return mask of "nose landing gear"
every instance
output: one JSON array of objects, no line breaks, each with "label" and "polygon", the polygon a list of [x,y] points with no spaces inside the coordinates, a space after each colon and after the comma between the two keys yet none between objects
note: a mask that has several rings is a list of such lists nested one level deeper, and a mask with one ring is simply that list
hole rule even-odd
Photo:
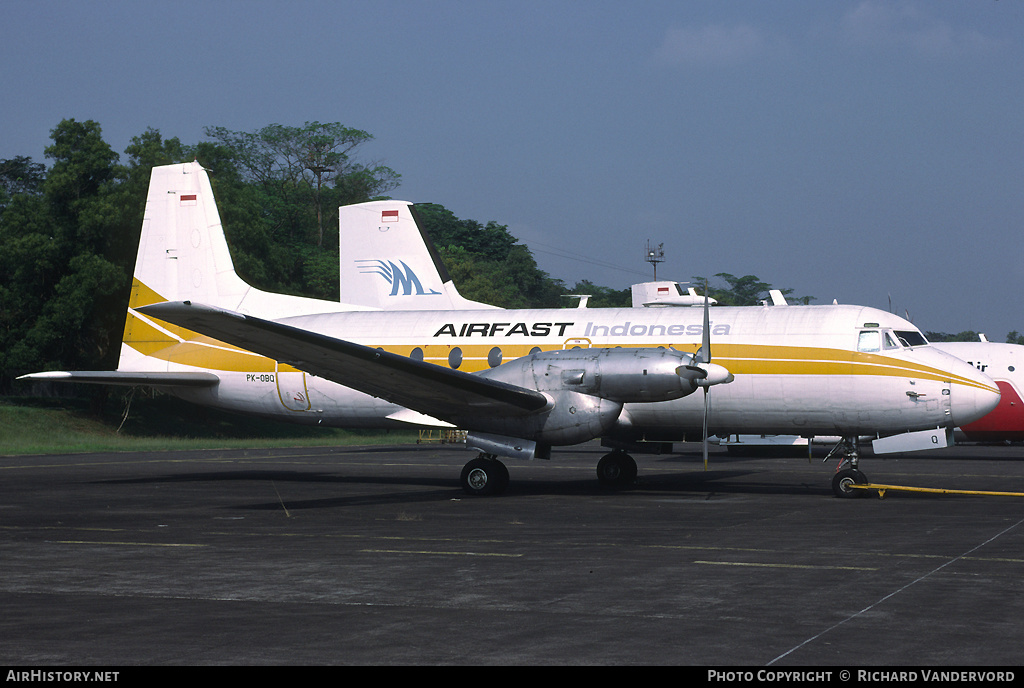
[{"label": "nose landing gear", "polygon": [[825,458],[825,462],[834,455],[842,457],[832,481],[832,489],[836,497],[845,498],[858,498],[867,495],[867,490],[857,488],[852,486],[868,484],[867,477],[858,469],[859,459],[859,454],[855,437],[843,437]]}]

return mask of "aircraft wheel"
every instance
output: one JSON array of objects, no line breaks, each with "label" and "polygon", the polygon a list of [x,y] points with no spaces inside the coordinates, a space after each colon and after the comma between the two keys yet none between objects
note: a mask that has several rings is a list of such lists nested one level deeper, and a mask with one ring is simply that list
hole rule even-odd
[{"label": "aircraft wheel", "polygon": [[604,456],[597,465],[597,473],[599,482],[603,487],[614,488],[621,488],[629,486],[635,482],[637,475],[637,466],[633,458],[624,452],[613,452]]},{"label": "aircraft wheel", "polygon": [[847,468],[836,473],[832,481],[832,488],[835,495],[841,498],[857,498],[865,496],[867,492],[866,490],[850,487],[854,484],[865,484],[868,482],[865,475],[860,470]]},{"label": "aircraft wheel", "polygon": [[479,457],[468,462],[461,473],[461,484],[463,489],[467,494],[477,496],[496,495],[504,492],[509,482],[509,474],[506,466],[498,460]]}]

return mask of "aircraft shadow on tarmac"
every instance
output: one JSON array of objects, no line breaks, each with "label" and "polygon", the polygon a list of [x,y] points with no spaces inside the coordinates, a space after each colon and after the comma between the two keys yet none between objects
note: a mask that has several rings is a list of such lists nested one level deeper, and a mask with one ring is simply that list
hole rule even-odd
[{"label": "aircraft shadow on tarmac", "polygon": [[[434,488],[427,491],[411,491],[407,489],[388,493],[364,494],[304,500],[286,500],[283,505],[288,509],[347,507],[375,503],[424,502],[450,500],[453,494],[463,495],[457,482],[449,478],[425,478],[419,477],[349,476],[319,472],[287,470],[263,470],[242,469],[235,471],[196,472],[139,478],[104,480],[102,484],[158,484],[231,482],[297,483],[301,484],[372,485]],[[234,506],[230,508],[250,510],[281,510],[282,500],[270,502]]]},{"label": "aircraft shadow on tarmac", "polygon": [[[831,498],[830,480],[833,466],[820,466],[826,452],[816,447],[811,461],[818,466],[812,476],[793,473],[792,465],[808,461],[806,450],[785,457],[747,452],[739,456],[720,450],[713,452],[708,469],[704,470],[699,449],[648,457],[643,461],[637,483],[624,489],[613,490],[600,486],[587,461],[586,477],[580,477],[580,457],[596,456],[605,450],[593,447],[576,453],[576,458],[561,462],[554,460],[549,467],[537,462],[509,464],[511,481],[504,495],[479,498],[463,494],[446,448],[417,445],[396,448],[401,453],[435,452],[444,465],[419,464],[406,469],[388,468],[375,475],[373,467],[361,466],[356,474],[346,474],[346,466],[339,465],[337,471],[239,468],[235,470],[198,471],[102,481],[106,484],[257,482],[317,486],[338,486],[337,496],[325,496],[325,488],[316,489],[316,497],[239,504],[227,508],[247,510],[326,509],[371,505],[425,503],[456,500],[501,500],[540,496],[593,498],[614,496],[626,500],[655,496],[710,500],[749,495],[783,495]],[[924,465],[932,461],[969,462],[976,457],[977,447],[965,445],[941,450],[872,457],[872,461],[902,461]],[[1001,447],[986,453],[986,460],[1021,461],[1018,447]],[[339,448],[331,454],[361,454],[396,453],[395,445],[377,447]],[[354,494],[345,486],[379,487],[385,489]],[[573,476],[558,468],[572,468]]]},{"label": "aircraft shadow on tarmac", "polygon": [[[542,466],[528,471],[517,471],[514,464],[511,469],[512,480],[506,492],[500,496],[479,498],[465,495],[448,467],[437,468],[438,476],[408,475],[379,476],[290,470],[248,469],[195,472],[99,481],[108,485],[173,484],[179,483],[260,482],[279,484],[336,485],[339,493],[336,497],[319,497],[308,499],[280,499],[236,505],[229,508],[247,510],[280,510],[283,506],[289,510],[342,508],[379,504],[417,503],[458,500],[499,500],[541,496],[594,498],[614,496],[623,499],[648,497],[654,494],[710,500],[729,495],[793,494],[829,496],[828,471],[823,471],[820,484],[786,482],[773,478],[773,471],[738,468],[715,468],[704,471],[700,465],[687,460],[687,467],[674,466],[666,472],[661,465],[652,465],[652,471],[641,475],[633,486],[616,490],[600,486],[595,477],[571,478]],[[382,492],[347,494],[343,486],[376,486],[394,489]],[[673,456],[663,463],[674,463]],[[417,467],[417,472],[422,473],[425,468]]]}]

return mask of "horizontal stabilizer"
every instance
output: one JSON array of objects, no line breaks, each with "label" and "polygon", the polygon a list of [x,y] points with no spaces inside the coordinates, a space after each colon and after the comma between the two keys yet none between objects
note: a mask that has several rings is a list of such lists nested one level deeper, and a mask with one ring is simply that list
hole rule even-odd
[{"label": "horizontal stabilizer", "polygon": [[181,302],[167,302],[139,308],[143,313],[289,365],[306,372],[436,418],[449,421],[469,416],[522,416],[544,409],[548,404],[548,397],[537,391],[420,361],[302,329],[204,305]]},{"label": "horizontal stabilizer", "polygon": [[116,371],[52,371],[24,375],[19,377],[20,380],[28,380],[136,386],[173,387],[205,387],[217,385],[220,377],[212,373],[200,372],[138,372]]}]

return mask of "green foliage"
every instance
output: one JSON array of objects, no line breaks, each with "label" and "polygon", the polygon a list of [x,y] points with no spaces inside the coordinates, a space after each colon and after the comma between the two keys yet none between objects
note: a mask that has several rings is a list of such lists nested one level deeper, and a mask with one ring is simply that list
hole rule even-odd
[{"label": "green foliage", "polygon": [[978,332],[974,331],[965,331],[955,334],[927,331],[924,336],[931,342],[976,342],[981,341]]},{"label": "green foliage", "polygon": [[128,274],[119,263],[137,230],[130,227],[123,189],[126,170],[118,165],[118,157],[102,139],[98,123],[65,120],[51,131],[52,144],[44,152],[55,162],[41,180],[38,166],[27,159],[16,159],[18,167],[29,172],[28,184],[11,197],[0,217],[0,294],[4,303],[0,319],[0,368],[5,382],[13,373],[57,367],[114,367],[124,315],[123,297],[127,294]]},{"label": "green foliage", "polygon": [[232,131],[223,127],[206,127],[206,133],[213,141],[194,147],[196,158],[210,171],[222,216],[222,220],[239,274],[259,288],[335,300],[339,297],[337,228],[339,206],[376,199],[397,187],[401,175],[384,165],[359,163],[353,156],[358,148],[373,138],[367,132],[334,123],[307,122],[302,128],[273,124],[253,132]]},{"label": "green foliage", "polygon": [[41,194],[43,183],[45,179],[45,166],[41,163],[33,163],[31,158],[17,155],[14,159],[0,160],[0,212],[2,212],[15,196],[20,194],[35,195]]},{"label": "green foliage", "polygon": [[261,186],[269,198],[284,202],[271,205],[279,215],[279,220],[291,231],[314,232],[317,246],[323,246],[325,230],[337,216],[337,206],[366,201],[386,193],[398,186],[400,175],[383,165],[369,166],[354,162],[351,157],[355,149],[374,138],[369,133],[336,123],[307,122],[302,128],[273,124],[255,132],[239,132],[220,127],[206,127],[206,134],[231,151],[244,174]]},{"label": "green foliage", "polygon": [[45,149],[45,156],[55,160],[43,184],[44,191],[56,216],[62,220],[62,229],[72,233],[72,237],[80,241],[88,241],[91,248],[98,249],[105,236],[99,230],[103,211],[95,208],[96,202],[109,192],[123,172],[117,165],[119,157],[102,138],[100,126],[91,120],[81,123],[72,119],[62,121],[51,133],[52,144]]},{"label": "green foliage", "polygon": [[466,298],[506,308],[558,307],[560,295],[566,292],[561,280],[555,280],[539,269],[529,249],[508,232],[507,227],[490,220],[485,226],[473,220],[460,220],[449,210],[437,204],[418,204],[415,208],[425,232],[437,248],[444,264],[461,294]]},{"label": "green foliage", "polygon": [[1006,343],[1017,344],[1024,345],[1024,335],[1020,334],[1015,330],[1008,332],[1006,339]]},{"label": "green foliage", "polygon": [[567,294],[574,295],[590,295],[588,302],[588,308],[620,308],[632,306],[632,292],[630,288],[618,290],[596,285],[589,280],[581,280],[568,290]]},{"label": "green foliage", "polygon": [[437,248],[459,247],[472,254],[480,256],[488,260],[503,260],[518,240],[508,232],[507,227],[492,221],[485,226],[473,220],[460,220],[449,209],[437,204],[425,203],[414,206],[427,234]]},{"label": "green foliage", "polygon": [[[774,288],[771,284],[762,281],[757,277],[753,275],[738,277],[728,273],[718,273],[714,276],[727,283],[725,287],[713,286],[706,277],[693,277],[692,281],[697,287],[698,292],[702,292],[701,285],[708,285],[708,295],[717,300],[720,305],[737,306],[749,306],[758,305],[763,301],[770,299],[769,291]],[[800,303],[806,305],[816,298],[812,296],[792,297],[792,288],[779,289],[790,303]]]}]

